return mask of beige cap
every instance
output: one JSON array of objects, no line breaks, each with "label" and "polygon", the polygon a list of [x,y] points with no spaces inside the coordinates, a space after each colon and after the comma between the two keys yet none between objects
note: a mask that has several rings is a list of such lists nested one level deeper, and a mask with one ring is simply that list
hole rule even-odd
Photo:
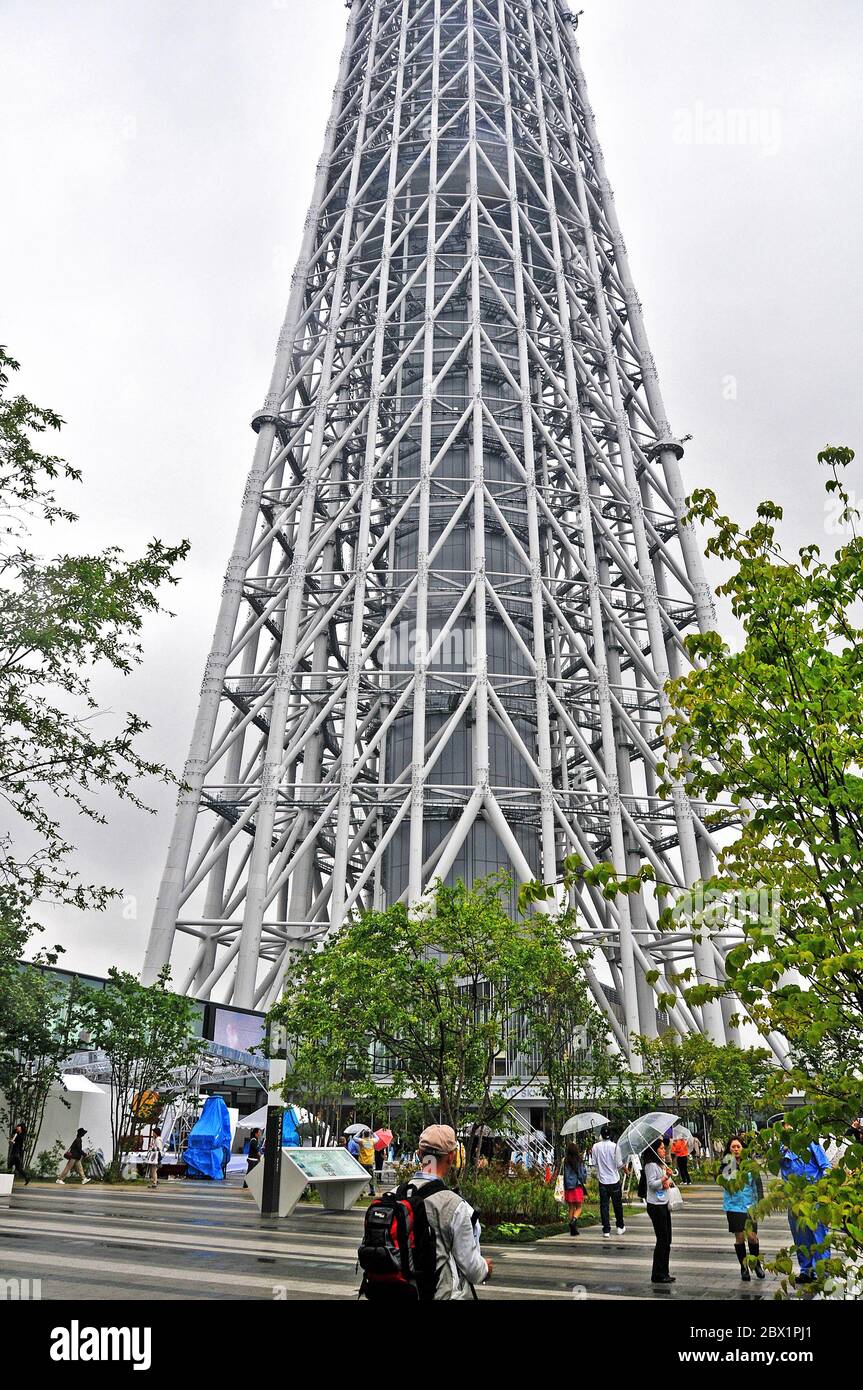
[{"label": "beige cap", "polygon": [[432,1125],[423,1131],[420,1136],[418,1148],[421,1155],[432,1153],[442,1155],[450,1154],[456,1151],[458,1143],[454,1130],[449,1125]]}]

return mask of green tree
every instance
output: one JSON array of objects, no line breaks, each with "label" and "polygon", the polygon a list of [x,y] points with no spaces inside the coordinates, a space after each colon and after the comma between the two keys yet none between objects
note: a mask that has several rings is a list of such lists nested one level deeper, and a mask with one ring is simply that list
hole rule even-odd
[{"label": "green tree", "polygon": [[698,1034],[682,1037],[668,1030],[655,1038],[640,1037],[635,1040],[635,1051],[642,1059],[645,1082],[650,1086],[652,1103],[659,1109],[668,1109],[679,1115],[683,1113],[689,1095],[696,1079],[713,1061],[715,1049],[709,1040]]},{"label": "green tree", "polygon": [[[300,959],[285,994],[271,1017],[285,1025],[294,1055],[301,1056],[321,1043],[349,1061],[359,1080],[370,1076],[372,1045],[389,1061],[376,1063],[392,1074],[396,1091],[407,1091],[432,1114],[459,1129],[468,1116],[475,1125],[495,1127],[509,1100],[494,1087],[495,1061],[519,1029],[523,1052],[531,1052],[523,1020],[544,987],[550,951],[563,952],[563,939],[552,940],[547,922],[539,917],[513,923],[502,903],[509,884],[498,874],[467,888],[462,882],[451,888],[438,885],[422,910],[411,910],[399,903],[382,912],[367,912],[352,920],[325,948]],[[509,1099],[536,1077],[535,1067],[507,1087]]]},{"label": "green tree", "polygon": [[[290,1040],[290,1060],[282,1094],[286,1101],[306,1110],[311,1117],[311,1126],[317,1138],[329,1135],[329,1143],[338,1139],[342,1123],[342,1110],[346,1099],[351,1097],[357,1105],[373,1088],[370,1067],[370,1050],[366,1039],[355,1037],[342,1027],[340,1019],[328,1018],[329,1033],[293,1035]],[[315,1010],[310,1000],[305,1016],[307,1022]]]},{"label": "green tree", "polygon": [[[707,800],[741,807],[735,837],[721,857],[711,888],[738,902],[742,892],[762,888],[769,911],[737,913],[742,938],[727,957],[728,984],[763,1030],[780,1032],[790,1046],[790,1066],[780,1091],[801,1090],[807,1103],[793,1118],[789,1146],[800,1149],[812,1138],[844,1134],[850,1119],[863,1111],[863,721],[863,632],[858,621],[863,587],[863,543],[857,533],[858,516],[842,478],[855,456],[848,448],[828,448],[818,458],[830,473],[826,486],[843,539],[827,560],[813,542],[788,559],[776,537],[783,510],[770,501],[760,504],[757,521],[746,530],[720,512],[712,492],[695,493],[690,512],[712,529],[707,551],[732,569],[721,589],[744,633],[743,642],[734,648],[712,633],[688,639],[696,668],[669,688],[676,714],[667,733],[670,750],[683,761],[693,791]],[[817,1202],[820,1216],[834,1231],[835,1270],[857,1256],[856,1240],[842,1230],[863,1226],[863,1169],[858,1145],[849,1147],[840,1170],[814,1190],[788,1192],[792,1207],[805,1216]],[[689,994],[696,1002],[709,991],[695,988]],[[772,1163],[778,1165],[778,1143],[773,1144]]]},{"label": "green tree", "polygon": [[178,1077],[192,1067],[206,1045],[192,1034],[198,1005],[192,1000],[169,992],[167,967],[153,986],[143,987],[133,975],[112,968],[104,989],[82,989],[81,1019],[91,1038],[92,1046],[104,1052],[110,1066],[111,1094],[112,1176],[119,1176],[125,1154],[135,1149],[140,1122],[135,1115],[135,1101],[150,1092],[158,1093],[166,1088],[173,1090]]},{"label": "green tree", "polygon": [[[689,501],[689,517],[710,529],[707,551],[731,571],[718,593],[729,601],[743,638],[732,645],[714,631],[686,639],[693,669],[667,686],[674,712],[664,729],[669,760],[687,780],[689,795],[724,809],[709,821],[735,831],[718,858],[716,875],[702,887],[707,909],[684,896],[660,914],[659,929],[736,930],[739,939],[727,956],[727,984],[695,984],[687,971],[674,984],[693,1005],[729,993],[740,1000],[765,1037],[776,1033],[788,1043],[787,1069],[769,1075],[764,1091],[777,1109],[797,1090],[807,1102],[788,1113],[788,1129],[777,1129],[763,1141],[764,1162],[777,1171],[782,1142],[800,1152],[813,1140],[845,1136],[849,1120],[863,1112],[863,635],[859,606],[863,596],[863,540],[857,532],[861,519],[843,479],[855,456],[850,448],[826,448],[818,458],[827,471],[828,519],[840,543],[826,560],[814,541],[789,558],[776,534],[783,509],[764,501],[748,529],[721,513],[714,492],[699,491]],[[765,1204],[788,1202],[801,1220],[831,1226],[832,1260],[820,1265],[821,1275],[841,1277],[856,1263],[863,1238],[863,1147],[851,1143],[836,1170],[818,1183],[776,1188]],[[566,880],[589,879],[610,896],[639,890],[654,874],[648,865],[629,878],[618,878],[609,864],[592,869],[574,862],[567,865]],[[549,897],[550,885],[530,884],[529,898]],[[779,1268],[791,1269],[791,1254],[783,1252]]]},{"label": "green tree", "polygon": [[59,1077],[63,1061],[74,1049],[81,1029],[80,990],[77,980],[63,982],[34,968],[16,965],[7,982],[5,995],[7,1007],[0,1016],[0,1123],[7,1134],[14,1124],[23,1123],[26,1127],[25,1164],[29,1164],[35,1149],[50,1089]]},{"label": "green tree", "polygon": [[[42,434],[59,430],[63,422],[56,413],[8,392],[10,376],[20,365],[0,347],[0,795],[8,828],[0,836],[0,960],[20,957],[34,928],[33,904],[50,903],[101,909],[116,892],[113,888],[84,883],[70,861],[73,851],[59,818],[64,805],[74,814],[104,824],[99,798],[107,791],[142,807],[135,784],[142,776],[171,777],[166,767],[143,758],[134,745],[148,725],[133,713],[110,732],[101,728],[102,717],[92,690],[92,670],[100,665],[128,674],[141,659],[140,632],[145,616],[161,611],[157,593],[164,583],[177,583],[173,568],[187,554],[188,542],[171,547],[152,540],[139,560],[125,560],[116,545],[92,554],[39,558],[27,546],[33,527],[75,522],[76,516],[57,499],[56,481],[77,482],[81,473],[56,455],[39,452],[35,440]],[[10,978],[0,965],[0,990]],[[8,1001],[0,995],[0,1014]]]},{"label": "green tree", "polygon": [[[764,1160],[777,1172],[782,1141],[798,1152],[814,1139],[842,1136],[863,1107],[863,631],[858,623],[863,587],[863,542],[857,532],[860,518],[842,478],[855,457],[851,449],[830,447],[818,456],[830,475],[826,485],[832,522],[844,535],[828,560],[814,542],[788,558],[776,534],[783,510],[770,500],[759,505],[756,521],[746,529],[720,512],[714,493],[700,490],[690,500],[690,517],[709,527],[708,554],[723,562],[730,574],[720,589],[742,631],[742,640],[730,645],[715,631],[686,639],[694,667],[668,686],[673,713],[665,728],[666,747],[694,798],[724,807],[715,821],[736,831],[719,856],[716,875],[703,887],[708,914],[683,898],[660,915],[660,927],[705,931],[731,926],[740,938],[726,956],[727,984],[698,986],[685,971],[677,985],[695,1005],[726,993],[736,995],[764,1035],[779,1034],[790,1048],[786,1071],[772,1074],[765,1089],[777,1109],[793,1091],[801,1092],[806,1104],[790,1112],[789,1128],[767,1137]],[[774,1190],[767,1203],[788,1202],[801,1219],[830,1226],[834,1259],[820,1266],[824,1276],[839,1275],[857,1260],[863,1227],[863,1149],[852,1143],[834,1172],[816,1185],[791,1184]],[[636,891],[654,875],[648,865],[629,879],[617,879],[608,864],[594,870],[571,864],[567,874],[600,883],[607,894]],[[534,896],[548,893],[547,886],[529,886]],[[790,1268],[787,1250],[779,1261]]]},{"label": "green tree", "polygon": [[596,1109],[616,1072],[609,1050],[610,1038],[607,1024],[593,1001],[581,967],[576,957],[561,946],[567,923],[538,916],[533,927],[540,939],[545,936],[545,947],[539,969],[541,987],[526,1003],[524,1018],[525,1033],[537,1057],[538,1067],[548,1099],[548,1119],[558,1148],[562,1126],[579,1109]]},{"label": "green tree", "polygon": [[726,1141],[733,1133],[744,1133],[753,1130],[756,1112],[770,1106],[764,1098],[768,1095],[773,1067],[770,1054],[766,1050],[756,1048],[743,1050],[733,1046],[720,1047],[711,1044],[692,1081],[689,1095],[700,1111],[708,1137],[712,1134]]}]

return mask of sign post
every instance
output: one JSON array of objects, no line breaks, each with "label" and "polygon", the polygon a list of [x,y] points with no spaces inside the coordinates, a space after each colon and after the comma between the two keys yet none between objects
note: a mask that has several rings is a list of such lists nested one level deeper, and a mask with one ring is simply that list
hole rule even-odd
[{"label": "sign post", "polygon": [[281,1182],[282,1136],[284,1108],[281,1086],[286,1077],[286,1057],[287,1043],[286,1032],[283,1026],[272,1023],[269,1032],[269,1053],[270,1057],[268,1101],[262,1181],[261,1217],[277,1217],[279,1213],[279,1198]]},{"label": "sign post", "polygon": [[[292,1214],[306,1188],[311,1185],[317,1189],[324,1211],[349,1211],[368,1185],[368,1174],[344,1148],[317,1149],[311,1148],[285,1147],[280,1150],[281,1160],[279,1183],[271,1215],[284,1218]],[[247,1180],[250,1191],[263,1216],[263,1164],[258,1164],[249,1174]]]}]

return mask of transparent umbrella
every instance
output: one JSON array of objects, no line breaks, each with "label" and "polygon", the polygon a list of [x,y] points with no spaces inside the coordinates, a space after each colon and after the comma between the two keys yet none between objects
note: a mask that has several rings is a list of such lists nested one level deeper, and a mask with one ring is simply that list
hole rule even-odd
[{"label": "transparent umbrella", "polygon": [[650,1112],[631,1123],[620,1137],[619,1146],[621,1157],[624,1160],[633,1155],[640,1155],[646,1147],[654,1143],[672,1129],[679,1117],[663,1112]]},{"label": "transparent umbrella", "polygon": [[371,1132],[368,1125],[356,1123],[347,1127],[343,1132],[345,1135],[352,1136],[362,1134],[366,1134]]},{"label": "transparent umbrella", "polygon": [[585,1112],[574,1116],[565,1123],[560,1132],[562,1136],[576,1135],[597,1128],[609,1123],[609,1118],[597,1112]]},{"label": "transparent umbrella", "polygon": [[675,1125],[672,1129],[672,1139],[684,1139],[687,1143],[691,1145],[693,1141],[693,1134],[691,1130],[685,1126],[681,1125]]}]

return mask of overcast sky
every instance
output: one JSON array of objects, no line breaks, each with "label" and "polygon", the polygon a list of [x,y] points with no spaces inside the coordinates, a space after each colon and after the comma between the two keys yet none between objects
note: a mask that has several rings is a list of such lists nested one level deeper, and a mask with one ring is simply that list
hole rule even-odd
[{"label": "overcast sky", "polygon": [[[339,0],[0,0],[0,181],[6,206],[0,224],[0,338],[21,361],[20,389],[65,416],[61,450],[85,475],[69,500],[83,516],[77,530],[53,544],[84,549],[118,543],[134,554],[153,536],[193,543],[181,586],[169,595],[177,616],[147,626],[145,665],[127,681],[99,679],[96,690],[107,712],[133,709],[151,721],[145,751],[181,771],[253,442],[248,422],[263,400],[330,104],[347,14]],[[694,436],[684,463],[687,484],[713,486],[731,513],[744,519],[764,495],[785,504],[790,542],[830,541],[814,454],[827,441],[861,446],[860,356],[861,128],[855,79],[863,40],[863,6],[856,0],[583,0],[580,40],[594,107],[674,429]],[[75,826],[82,876],[122,888],[128,899],[95,919],[69,913],[48,918],[73,967],[103,973],[111,963],[138,970],[171,826],[173,793],[152,787],[153,818],[104,801],[109,827]]]}]

